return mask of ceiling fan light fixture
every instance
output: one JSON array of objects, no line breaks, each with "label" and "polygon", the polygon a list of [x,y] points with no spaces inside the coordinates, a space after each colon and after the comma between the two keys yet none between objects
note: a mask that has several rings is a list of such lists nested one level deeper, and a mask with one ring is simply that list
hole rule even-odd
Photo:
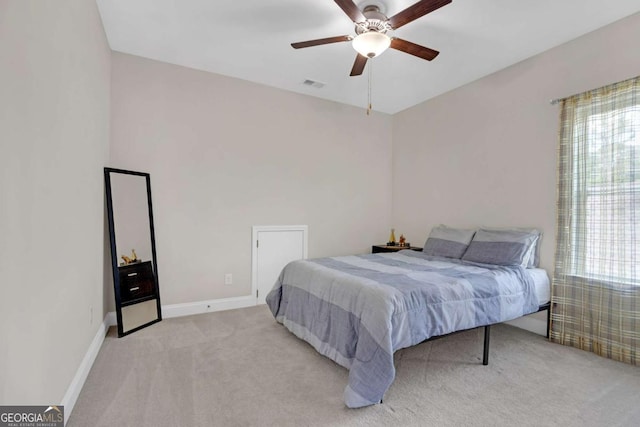
[{"label": "ceiling fan light fixture", "polygon": [[367,58],[374,58],[382,53],[390,46],[391,42],[390,37],[382,33],[374,31],[370,31],[358,35],[353,39],[352,44],[353,48],[361,55]]}]

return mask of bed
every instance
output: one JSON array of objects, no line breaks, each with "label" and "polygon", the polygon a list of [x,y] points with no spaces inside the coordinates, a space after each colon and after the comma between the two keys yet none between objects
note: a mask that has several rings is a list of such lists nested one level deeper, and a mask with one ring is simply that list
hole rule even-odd
[{"label": "bed", "polygon": [[[418,344],[426,340],[456,332],[512,320],[543,309],[548,298],[548,278],[544,270],[518,265],[499,265],[462,259],[434,255],[425,245],[425,252],[406,250],[397,252],[334,257],[294,261],[286,266],[266,300],[275,319],[298,337],[308,342],[320,353],[349,370],[349,380],[344,393],[345,405],[354,408],[379,403],[396,376],[392,355],[397,350]],[[488,327],[485,331],[485,365],[488,352]],[[465,244],[465,253],[471,246]]]}]

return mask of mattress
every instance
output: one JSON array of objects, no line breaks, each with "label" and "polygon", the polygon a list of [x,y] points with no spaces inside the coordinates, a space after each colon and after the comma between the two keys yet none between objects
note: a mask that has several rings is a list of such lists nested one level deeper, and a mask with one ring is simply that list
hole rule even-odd
[{"label": "mattress", "polygon": [[526,270],[526,271],[532,279],[534,283],[536,296],[540,305],[547,304],[550,300],[550,281],[546,270],[539,268],[531,268]]}]

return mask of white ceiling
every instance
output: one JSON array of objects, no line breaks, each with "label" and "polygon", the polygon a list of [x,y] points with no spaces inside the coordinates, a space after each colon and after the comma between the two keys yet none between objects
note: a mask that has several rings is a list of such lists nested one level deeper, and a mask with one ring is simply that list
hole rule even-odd
[{"label": "white ceiling", "polygon": [[[289,43],[333,36],[354,34],[354,25],[333,0],[97,0],[109,43],[113,50],[229,76],[360,107],[366,107],[368,68],[373,64],[373,110],[393,114],[625,17],[640,11],[640,0],[457,0],[395,31],[392,35],[441,51],[440,55],[430,62],[390,49],[368,63],[362,77],[348,77],[356,55],[349,42],[294,50]],[[383,4],[389,17],[418,0],[355,0],[358,5]],[[303,85],[306,78],[327,84],[320,89]]]}]

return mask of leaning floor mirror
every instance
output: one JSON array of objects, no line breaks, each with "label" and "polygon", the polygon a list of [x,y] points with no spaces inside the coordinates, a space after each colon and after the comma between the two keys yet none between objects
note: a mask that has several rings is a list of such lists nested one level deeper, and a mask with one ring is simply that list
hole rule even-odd
[{"label": "leaning floor mirror", "polygon": [[146,173],[112,168],[104,168],[106,199],[117,321],[118,337],[124,336],[162,320],[156,257],[156,252],[150,180],[150,175]]}]

